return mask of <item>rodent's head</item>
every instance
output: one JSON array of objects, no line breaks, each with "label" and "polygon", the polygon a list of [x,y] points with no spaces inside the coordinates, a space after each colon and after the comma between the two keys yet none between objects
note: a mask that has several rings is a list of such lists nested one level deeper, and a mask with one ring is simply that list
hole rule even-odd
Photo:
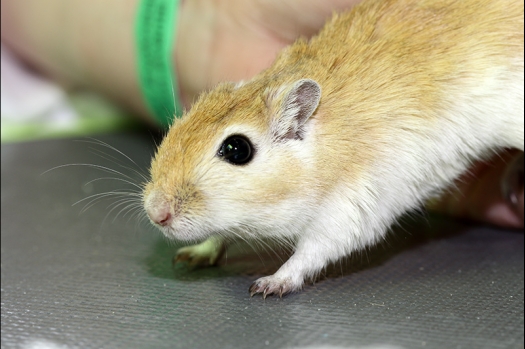
[{"label": "rodent's head", "polygon": [[238,87],[230,83],[222,83],[209,93],[203,94],[188,113],[173,124],[151,163],[151,180],[146,186],[144,192],[145,209],[153,223],[159,227],[166,236],[182,240],[199,240],[216,233],[249,236],[255,236],[262,230],[281,235],[291,233],[279,231],[279,227],[290,225],[300,225],[294,212],[303,212],[310,188],[305,184],[311,177],[310,168],[315,166],[311,157],[311,143],[304,138],[310,133],[314,122],[312,117],[320,101],[321,91],[318,83],[309,79],[303,79],[279,86],[269,87],[263,82],[253,81]]}]

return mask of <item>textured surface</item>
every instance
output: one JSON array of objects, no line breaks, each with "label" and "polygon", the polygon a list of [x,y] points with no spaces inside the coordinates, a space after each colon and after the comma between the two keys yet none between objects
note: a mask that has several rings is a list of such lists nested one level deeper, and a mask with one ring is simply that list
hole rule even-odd
[{"label": "textured surface", "polygon": [[[138,223],[137,215],[119,213],[120,207],[111,212],[108,206],[117,199],[100,201],[81,213],[86,201],[74,206],[75,202],[91,195],[130,186],[115,180],[90,181],[111,175],[93,167],[75,166],[61,168],[39,175],[46,170],[61,164],[86,163],[112,167],[140,183],[138,174],[118,164],[134,165],[116,152],[100,146],[71,140],[2,145],[1,222],[1,347],[49,348],[284,348],[305,346],[331,348],[524,348],[524,286],[523,233],[460,224],[431,217],[403,224],[403,229],[389,236],[387,243],[330,268],[325,279],[283,299],[250,297],[247,290],[256,275],[276,270],[285,253],[264,253],[242,245],[230,252],[220,267],[190,271],[183,266],[171,267],[171,259],[178,246],[167,241],[146,222]],[[152,152],[152,137],[136,135],[105,136],[100,138],[132,157],[144,173]]]}]

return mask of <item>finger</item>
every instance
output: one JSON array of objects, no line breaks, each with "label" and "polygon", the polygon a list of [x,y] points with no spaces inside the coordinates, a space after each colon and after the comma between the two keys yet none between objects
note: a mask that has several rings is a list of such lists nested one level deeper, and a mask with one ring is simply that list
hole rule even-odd
[{"label": "finger", "polygon": [[[523,213],[519,215],[515,207],[506,199],[500,186],[504,174],[512,159],[516,156],[516,152],[509,152],[498,156],[487,162],[479,162],[472,166],[469,172],[455,182],[455,187],[444,195],[436,202],[430,204],[429,209],[455,217],[489,223],[503,227],[516,228],[523,228]],[[521,191],[521,198],[524,192]]]},{"label": "finger", "polygon": [[524,192],[524,156],[523,152],[518,153],[508,165],[501,179],[501,188],[503,197],[507,200],[507,202],[521,221],[523,226],[524,206],[523,200]]}]

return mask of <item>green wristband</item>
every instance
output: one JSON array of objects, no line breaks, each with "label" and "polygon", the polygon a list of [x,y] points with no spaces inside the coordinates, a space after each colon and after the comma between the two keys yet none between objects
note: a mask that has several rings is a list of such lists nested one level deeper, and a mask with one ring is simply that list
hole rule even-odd
[{"label": "green wristband", "polygon": [[168,126],[172,123],[174,118],[182,115],[182,110],[178,95],[177,82],[171,59],[175,26],[175,17],[179,0],[140,0],[139,8],[137,14],[135,32],[137,43],[137,56],[140,85],[147,105],[152,113],[163,126]]}]

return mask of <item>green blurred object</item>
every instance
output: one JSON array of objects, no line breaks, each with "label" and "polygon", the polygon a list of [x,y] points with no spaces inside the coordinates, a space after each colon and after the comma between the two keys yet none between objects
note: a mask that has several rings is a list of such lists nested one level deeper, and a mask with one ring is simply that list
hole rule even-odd
[{"label": "green blurred object", "polygon": [[33,119],[20,121],[15,121],[11,118],[2,117],[1,132],[1,142],[5,143],[36,140],[77,136],[84,136],[126,130],[137,129],[141,127],[146,127],[137,118],[124,111],[105,99],[95,94],[87,92],[77,92],[68,94],[68,102],[78,116],[64,122],[51,120],[44,118]]}]

